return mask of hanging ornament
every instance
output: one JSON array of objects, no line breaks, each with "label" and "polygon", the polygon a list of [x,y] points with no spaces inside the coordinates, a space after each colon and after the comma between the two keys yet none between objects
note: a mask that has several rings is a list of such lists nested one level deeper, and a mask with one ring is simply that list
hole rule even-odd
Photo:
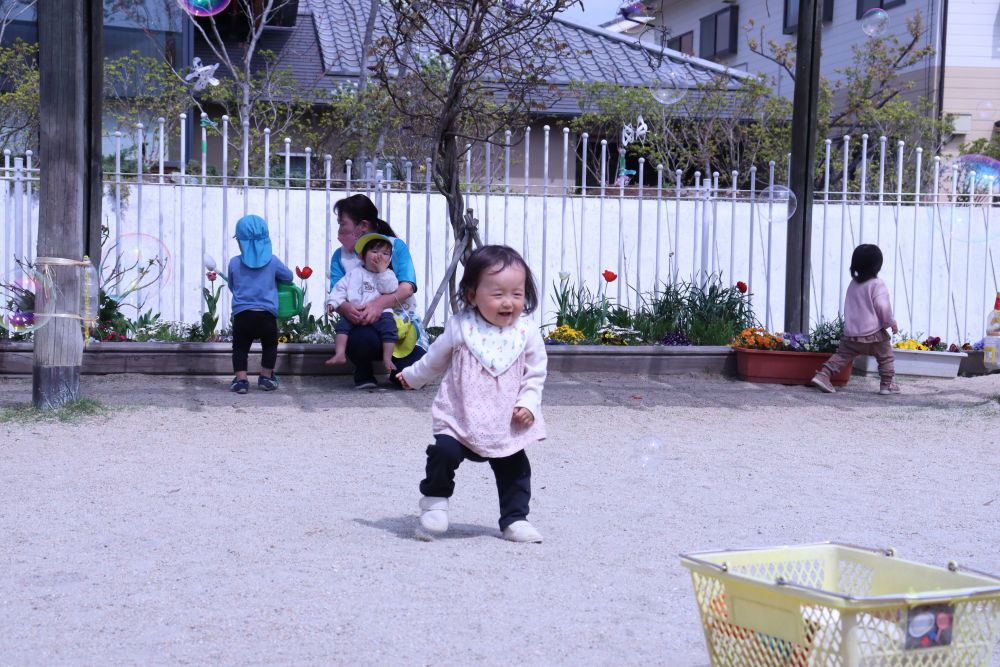
[{"label": "hanging ornament", "polygon": [[220,82],[214,75],[220,64],[208,65],[203,65],[200,57],[194,57],[192,64],[192,71],[184,77],[186,81],[192,83],[193,90],[198,91],[204,90],[209,85],[214,86],[218,86]]}]

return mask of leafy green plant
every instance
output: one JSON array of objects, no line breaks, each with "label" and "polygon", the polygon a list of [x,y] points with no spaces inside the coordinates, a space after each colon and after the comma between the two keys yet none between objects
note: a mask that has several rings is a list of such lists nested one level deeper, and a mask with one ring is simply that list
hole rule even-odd
[{"label": "leafy green plant", "polygon": [[719,276],[710,276],[702,285],[689,285],[686,302],[686,321],[685,332],[693,344],[700,345],[726,345],[743,329],[754,326],[757,322],[750,305],[749,296],[737,287],[724,287]]},{"label": "leafy green plant", "polygon": [[579,332],[589,341],[596,340],[602,328],[614,317],[616,325],[631,327],[631,321],[626,311],[620,307],[613,308],[605,293],[594,295],[584,286],[575,287],[570,284],[568,274],[562,274],[558,284],[554,285],[557,310],[556,326],[567,326]]},{"label": "leafy green plant", "polygon": [[687,283],[676,284],[664,284],[653,294],[639,295],[640,304],[632,320],[631,327],[636,330],[644,341],[659,342],[668,334],[684,330],[687,313],[687,300],[690,287]]},{"label": "leafy green plant", "polygon": [[809,337],[815,352],[833,353],[838,349],[843,330],[844,322],[842,317],[838,316],[837,318],[821,322],[814,326]]},{"label": "leafy green plant", "polygon": [[129,328],[128,320],[121,311],[121,301],[110,296],[102,287],[99,291],[99,304],[95,334],[98,339],[105,342],[114,342],[128,340]]},{"label": "leafy green plant", "polygon": [[217,312],[219,300],[224,286],[220,284],[219,287],[203,288],[203,297],[206,303],[206,311],[202,314],[199,331],[192,331],[192,333],[197,335],[197,339],[203,341],[210,341],[214,338],[219,319]]},{"label": "leafy green plant", "polygon": [[286,319],[279,319],[279,340],[283,342],[304,343],[332,343],[335,336],[334,328],[338,320],[325,314],[318,318],[310,312],[311,304],[306,304],[296,316]]},{"label": "leafy green plant", "polygon": [[[711,276],[701,284],[683,283],[662,285],[654,294],[638,294],[638,305],[634,311],[620,304],[612,304],[603,292],[595,296],[585,287],[575,287],[569,284],[568,276],[563,276],[555,287],[555,300],[558,310],[556,327],[567,326],[581,333],[586,341],[601,344],[615,344],[660,343],[669,333],[674,339],[701,345],[726,345],[742,330],[756,324],[745,285],[741,282],[729,287],[723,285],[719,276]],[[606,284],[619,278],[609,270],[605,275]]]},{"label": "leafy green plant", "polygon": [[190,340],[188,325],[178,322],[162,322],[158,318],[147,327],[137,327],[134,336],[135,342],[186,342]]},{"label": "leafy green plant", "polygon": [[[31,280],[21,280],[9,275],[4,281],[0,281],[0,310],[5,318],[12,322],[17,321],[28,324],[34,321],[35,303],[35,293],[32,289],[38,286]],[[25,278],[35,275],[36,270],[33,264],[22,258],[14,258],[19,271]],[[31,333],[18,333],[10,331],[4,327],[0,327],[0,338],[19,341],[31,339]]]}]

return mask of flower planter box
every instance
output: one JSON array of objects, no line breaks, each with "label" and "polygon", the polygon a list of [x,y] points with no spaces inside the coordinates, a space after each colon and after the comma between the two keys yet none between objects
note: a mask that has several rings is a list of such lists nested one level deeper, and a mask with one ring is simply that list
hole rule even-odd
[{"label": "flower planter box", "polygon": [[[547,345],[548,369],[555,372],[606,372],[633,375],[671,375],[693,373],[703,373],[732,376],[736,374],[735,354],[729,346],[591,346]],[[127,373],[181,375],[227,375],[232,372],[231,343],[106,343],[93,343],[85,349],[82,372],[86,374],[108,374]],[[282,375],[340,375],[352,373],[352,366],[328,367],[323,362],[334,354],[334,345],[325,344],[290,344],[278,346],[277,374]],[[0,346],[0,374],[30,374],[32,370],[32,343],[2,342]],[[259,346],[254,344],[248,361],[252,373],[256,369],[260,359]]]},{"label": "flower planter box", "polygon": [[961,360],[958,372],[960,376],[978,376],[996,373],[1000,373],[1000,370],[990,370],[985,367],[984,362],[984,354],[982,350],[966,351],[967,356]]},{"label": "flower planter box", "polygon": [[[232,375],[232,343],[182,343],[92,342],[84,351],[81,372],[85,374],[111,374],[130,373],[164,375]],[[353,366],[328,367],[323,363],[334,354],[334,346],[329,344],[279,344],[277,370],[278,375],[340,375],[352,373]],[[28,374],[32,373],[33,351],[32,343],[0,343],[0,374]],[[260,344],[254,344],[249,354],[248,366],[252,375],[260,365]]]},{"label": "flower planter box", "polygon": [[[928,377],[954,378],[958,375],[960,364],[968,355],[964,352],[943,352],[916,350],[894,349],[894,365],[896,375]],[[855,359],[854,368],[856,373],[872,377],[878,377],[877,361],[872,357],[866,356],[860,356]]]},{"label": "flower planter box", "polygon": [[[806,352],[797,352],[735,348],[739,379],[751,382],[793,385],[808,385],[815,374],[832,355],[828,353]],[[847,366],[831,378],[833,385],[840,387],[845,386],[850,378],[851,368]]]},{"label": "flower planter box", "polygon": [[653,345],[631,346],[596,345],[546,345],[549,371],[566,372],[599,372],[650,375],[671,375],[691,373],[703,373],[732,376],[736,374],[736,364],[732,348],[728,346],[663,346]]}]

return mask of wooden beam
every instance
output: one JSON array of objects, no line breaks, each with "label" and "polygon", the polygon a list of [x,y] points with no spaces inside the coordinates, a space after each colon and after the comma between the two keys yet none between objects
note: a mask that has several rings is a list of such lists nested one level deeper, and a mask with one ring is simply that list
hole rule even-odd
[{"label": "wooden beam", "polygon": [[[37,256],[81,260],[86,250],[99,266],[100,240],[100,137],[103,59],[102,39],[103,9],[102,0],[39,0],[37,7],[39,43],[40,96],[40,202]],[[53,409],[80,397],[79,381],[83,350],[81,321],[64,317],[52,317],[35,332],[33,359],[33,404],[40,409]],[[50,265],[41,267],[52,280],[36,296],[36,317],[45,318],[45,313],[78,314],[80,310],[80,267]]]},{"label": "wooden beam", "polygon": [[821,36],[822,31],[822,0],[799,0],[799,9],[793,106],[790,186],[799,204],[789,221],[787,239],[784,331],[809,333],[811,249],[814,169],[816,162],[816,151],[818,120],[818,93],[820,85]]}]

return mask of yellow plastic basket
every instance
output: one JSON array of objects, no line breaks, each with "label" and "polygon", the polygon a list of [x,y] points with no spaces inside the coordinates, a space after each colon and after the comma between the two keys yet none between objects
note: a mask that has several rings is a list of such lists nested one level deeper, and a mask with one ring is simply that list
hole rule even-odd
[{"label": "yellow plastic basket", "polygon": [[682,563],[690,570],[710,657],[714,667],[988,667],[1000,630],[1000,578],[949,563],[947,567],[936,567],[896,558],[894,552],[832,543],[681,554]]}]

